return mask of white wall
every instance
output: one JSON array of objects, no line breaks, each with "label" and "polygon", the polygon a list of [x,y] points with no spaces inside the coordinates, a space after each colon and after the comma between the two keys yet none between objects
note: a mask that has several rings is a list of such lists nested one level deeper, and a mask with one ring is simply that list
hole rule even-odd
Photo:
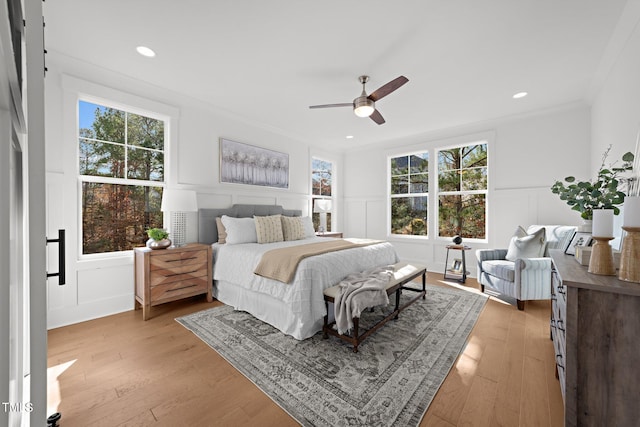
[{"label": "white wall", "polygon": [[[607,163],[620,160],[622,155],[627,152],[635,152],[636,156],[640,156],[636,143],[640,129],[640,1],[630,1],[627,5],[606,52],[600,72],[606,77],[596,91],[592,105],[591,116],[592,134],[591,157],[591,176],[595,175],[601,164],[602,155],[609,145],[613,145]],[[618,238],[621,234],[622,214],[614,218],[614,233]],[[612,243],[620,245],[619,238]]]},{"label": "white wall", "polygon": [[607,77],[593,100],[591,121],[592,125],[591,169],[592,173],[598,170],[603,152],[611,143],[612,149],[608,160],[619,160],[624,153],[629,151],[635,152],[636,140],[640,127],[640,25],[640,1],[630,2],[609,47],[608,55],[614,59],[604,66]]},{"label": "white wall", "polygon": [[[51,328],[132,309],[134,299],[133,288],[133,258],[131,253],[96,258],[80,256],[79,200],[76,168],[77,160],[74,107],[78,93],[102,97],[129,106],[144,108],[171,116],[170,131],[172,140],[168,152],[167,182],[170,187],[197,190],[199,207],[228,207],[235,203],[281,204],[288,209],[301,209],[305,215],[309,213],[310,171],[310,158],[314,155],[336,162],[338,182],[341,174],[341,154],[310,148],[305,142],[272,130],[249,124],[226,112],[217,110],[202,102],[49,51],[47,58],[48,71],[46,80],[47,192],[48,235],[54,235],[59,228],[66,229],[69,242],[67,249],[67,285],[58,286],[56,279],[48,280],[48,326]],[[290,165],[290,185],[288,190],[219,183],[219,141],[220,137],[288,153]],[[187,241],[197,241],[197,215],[193,212],[188,219]],[[337,187],[336,213],[332,218],[338,225],[341,220],[340,191]],[[57,261],[53,249],[49,254],[49,263],[54,270]]]},{"label": "white wall", "polygon": [[[374,149],[353,150],[345,154],[344,202],[345,206],[345,234],[365,237],[390,239],[397,248],[401,258],[418,262],[426,262],[430,271],[443,271],[446,250],[444,246],[450,243],[449,239],[395,237],[387,235],[387,156],[487,138],[489,142],[488,238],[486,243],[474,241],[473,248],[506,247],[509,238],[518,225],[543,224],[580,224],[579,215],[552,194],[549,188],[555,180],[570,175],[586,175],[589,166],[590,110],[586,105],[577,104],[540,113],[466,126],[437,133],[420,135],[379,145]],[[467,255],[468,268],[475,274],[475,256],[471,250]],[[434,218],[434,209],[430,206],[429,217]],[[430,236],[435,235],[434,230],[430,230]],[[435,184],[435,178],[430,178],[431,183]]]}]

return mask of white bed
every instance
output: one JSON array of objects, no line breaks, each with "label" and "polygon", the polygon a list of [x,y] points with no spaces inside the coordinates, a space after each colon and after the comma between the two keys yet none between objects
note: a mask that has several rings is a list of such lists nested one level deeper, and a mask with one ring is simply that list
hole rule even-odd
[{"label": "white bed", "polygon": [[[308,338],[321,330],[326,310],[323,297],[323,290],[336,284],[350,273],[357,272],[379,266],[397,263],[398,259],[395,249],[387,242],[332,252],[303,259],[300,263],[292,282],[288,284],[256,275],[253,272],[263,253],[271,249],[320,241],[329,238],[311,237],[301,240],[262,244],[246,243],[233,245],[212,243],[214,255],[213,294],[216,299],[239,310],[247,311],[255,317],[300,340]],[[235,205],[229,210],[200,210],[200,242],[210,243],[217,241],[217,228],[214,239],[211,229],[211,221],[222,214],[239,216],[282,214],[295,214],[295,211],[285,211],[279,206],[270,206],[270,211],[264,211],[262,205]]]}]

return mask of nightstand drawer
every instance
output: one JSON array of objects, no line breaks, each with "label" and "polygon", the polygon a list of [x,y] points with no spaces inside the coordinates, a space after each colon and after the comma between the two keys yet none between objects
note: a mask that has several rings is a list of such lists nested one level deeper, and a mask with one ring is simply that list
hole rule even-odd
[{"label": "nightstand drawer", "polygon": [[154,286],[188,279],[194,277],[199,277],[206,276],[208,266],[206,262],[199,264],[184,265],[170,269],[165,268],[152,270],[150,272],[150,286]]},{"label": "nightstand drawer", "polygon": [[168,253],[168,254],[157,255],[150,258],[150,270],[161,269],[174,269],[181,266],[193,264],[205,264],[209,261],[207,258],[208,251],[202,250],[198,251],[184,251]]},{"label": "nightstand drawer", "polygon": [[180,281],[151,287],[151,295],[152,305],[160,304],[166,300],[173,300],[179,297],[186,296],[192,294],[200,294],[206,291],[208,282],[206,274],[202,277],[195,277]]}]

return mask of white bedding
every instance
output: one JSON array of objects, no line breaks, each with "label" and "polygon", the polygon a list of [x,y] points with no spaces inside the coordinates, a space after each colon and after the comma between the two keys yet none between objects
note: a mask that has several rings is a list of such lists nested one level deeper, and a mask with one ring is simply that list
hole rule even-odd
[{"label": "white bedding", "polygon": [[249,313],[299,340],[307,338],[321,330],[324,316],[326,312],[323,296],[323,290],[336,284],[350,273],[358,272],[375,267],[396,263],[398,258],[393,246],[388,242],[333,252],[302,259],[293,281],[287,284],[255,275],[253,271],[264,252],[272,249],[314,242],[327,238],[312,237],[302,240],[264,244],[252,243],[232,245],[213,244],[214,254],[214,296],[222,302]]}]

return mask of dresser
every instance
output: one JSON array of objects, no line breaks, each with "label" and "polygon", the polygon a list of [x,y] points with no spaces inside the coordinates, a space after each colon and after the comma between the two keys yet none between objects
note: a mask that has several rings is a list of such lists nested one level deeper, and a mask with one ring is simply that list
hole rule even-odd
[{"label": "dresser", "polygon": [[156,250],[152,250],[148,248],[134,248],[135,290],[135,309],[143,308],[143,320],[149,320],[151,307],[168,302],[202,294],[207,294],[207,301],[212,302],[212,249],[210,245],[192,243],[181,247]]},{"label": "dresser", "polygon": [[571,256],[559,250],[550,250],[553,263],[552,282],[551,335],[556,355],[556,369],[565,403],[565,426],[636,426],[640,417],[640,284],[621,281],[614,276],[604,276],[591,274]]}]

